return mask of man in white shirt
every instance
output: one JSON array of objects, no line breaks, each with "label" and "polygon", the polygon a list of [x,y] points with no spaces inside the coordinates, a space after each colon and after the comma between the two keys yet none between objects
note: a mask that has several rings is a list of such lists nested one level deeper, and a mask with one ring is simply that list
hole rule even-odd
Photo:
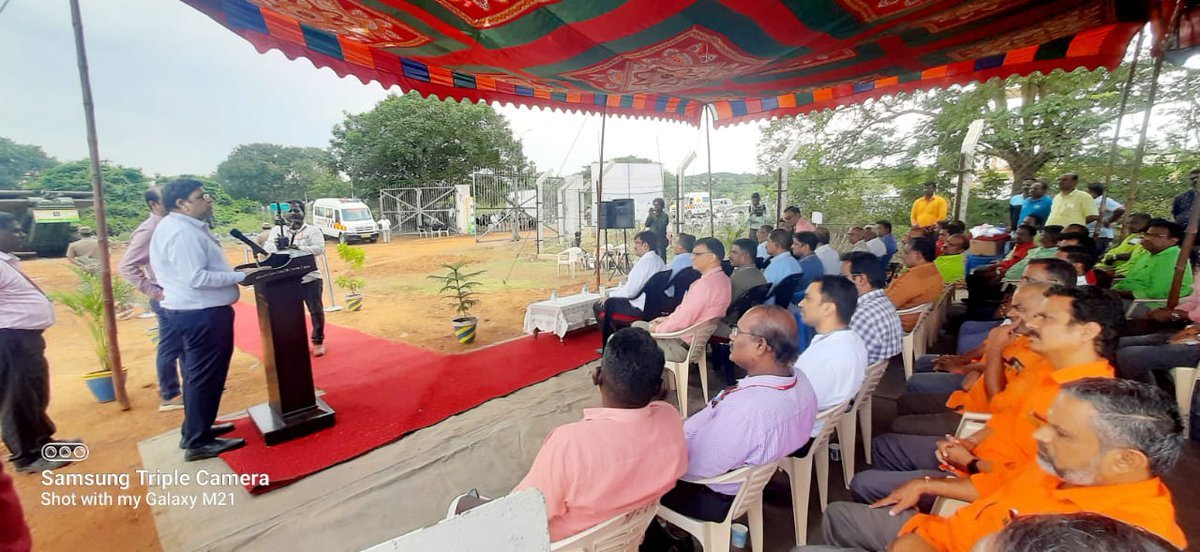
[{"label": "man in white shirt", "polygon": [[1087,226],[1089,235],[1095,235],[1096,224],[1100,224],[1100,229],[1097,241],[1097,254],[1104,253],[1115,236],[1112,224],[1121,220],[1125,213],[1124,206],[1112,198],[1104,196],[1105,188],[1101,182],[1094,182],[1087,185],[1087,191],[1095,200],[1098,215],[1087,216]]},{"label": "man in white shirt", "polygon": [[756,234],[757,247],[756,252],[756,258],[761,259],[765,261],[771,257],[767,250],[767,244],[770,232],[775,229],[769,225],[762,225],[758,230]]},{"label": "man in white shirt", "polygon": [[818,246],[814,252],[823,265],[823,274],[836,274],[840,272],[841,264],[841,256],[839,252],[830,246],[831,236],[829,230],[823,227],[819,227],[812,232],[817,236]]},{"label": "man in white shirt", "polygon": [[[325,247],[325,239],[322,231],[314,226],[304,224],[304,211],[295,210],[288,213],[288,228],[281,232],[281,227],[275,226],[263,249],[271,253],[278,251],[281,235],[288,244],[288,248],[318,256],[324,255]],[[311,317],[312,329],[311,341],[313,345],[313,354],[318,357],[325,355],[324,336],[325,319],[322,300],[323,290],[323,282],[319,268],[305,275],[301,281],[302,297]]]},{"label": "man in white shirt", "polygon": [[[795,370],[804,373],[811,383],[818,402],[818,410],[824,410],[844,402],[856,395],[865,377],[867,362],[867,351],[862,338],[847,326],[857,309],[858,293],[854,283],[839,274],[822,277],[810,284],[800,305],[803,322],[815,329],[817,333],[809,346],[801,355],[794,365]],[[819,421],[814,427],[812,435],[818,435],[822,425]]]},{"label": "man in white shirt", "polygon": [[165,296],[161,303],[168,330],[177,333],[184,345],[182,368],[184,407],[181,447],[186,449],[185,460],[192,461],[215,457],[221,453],[244,446],[244,439],[222,439],[217,436],[233,430],[233,423],[214,425],[232,356],[234,312],[231,306],[240,297],[237,285],[246,278],[246,273],[233,270],[206,222],[213,210],[213,196],[205,191],[201,182],[190,179],[179,179],[166,185],[163,191],[163,202],[169,213],[156,229],[151,240],[150,263]]},{"label": "man in white shirt", "polygon": [[642,293],[645,284],[656,274],[666,269],[666,265],[655,251],[658,237],[650,230],[638,232],[634,238],[634,251],[639,257],[628,274],[625,283],[609,291],[607,298],[594,305],[593,309],[602,333],[601,351],[611,334],[620,326],[626,326],[635,320],[645,319],[644,309],[646,298]]},{"label": "man in white shirt", "polygon": [[385,216],[379,220],[379,224],[384,244],[385,243],[390,243],[391,233],[391,228],[392,224],[389,218]]},{"label": "man in white shirt", "polygon": [[10,253],[19,248],[26,237],[14,215],[0,211],[0,436],[11,454],[10,460],[18,472],[33,473],[61,468],[71,462],[45,460],[41,454],[42,447],[52,441],[56,428],[47,413],[49,401],[49,376],[43,331],[55,322],[54,309],[44,292],[20,270],[19,260]]}]

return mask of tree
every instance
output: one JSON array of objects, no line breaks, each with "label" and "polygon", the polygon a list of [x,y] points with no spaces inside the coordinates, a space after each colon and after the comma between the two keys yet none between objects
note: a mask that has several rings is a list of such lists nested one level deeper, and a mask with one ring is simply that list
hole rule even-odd
[{"label": "tree", "polygon": [[306,191],[309,197],[318,197],[328,195],[349,195],[349,186],[340,180],[334,169],[334,159],[328,151],[311,147],[295,147],[264,143],[238,145],[218,167],[216,176],[230,196],[236,199],[249,199],[262,203],[306,198]]},{"label": "tree", "polygon": [[468,183],[472,172],[487,169],[502,172],[518,172],[529,168],[519,141],[515,139],[507,121],[487,104],[461,103],[423,98],[414,91],[407,94],[390,96],[365,113],[348,115],[344,121],[334,127],[331,149],[337,168],[351,179],[360,195],[369,195],[391,187],[421,187],[435,185]]},{"label": "tree", "polygon": [[[114,236],[131,230],[137,226],[147,213],[143,196],[149,184],[148,180],[140,168],[127,167],[103,161],[101,168],[106,204],[109,233]],[[92,191],[91,172],[89,160],[80,160],[61,164],[43,172],[35,179],[27,184],[27,188],[33,190],[62,191]],[[83,224],[95,225],[94,215],[90,213],[83,213]]]},{"label": "tree", "polygon": [[55,166],[57,161],[46,155],[40,146],[16,143],[11,139],[0,137],[0,189],[16,189],[36,177],[40,172]]}]

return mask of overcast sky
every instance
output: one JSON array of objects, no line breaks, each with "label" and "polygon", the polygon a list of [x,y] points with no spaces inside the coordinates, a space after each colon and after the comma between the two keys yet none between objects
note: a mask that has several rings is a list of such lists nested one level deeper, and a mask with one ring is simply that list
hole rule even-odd
[{"label": "overcast sky", "polygon": [[[102,157],[116,163],[143,168],[149,174],[210,174],[236,145],[255,142],[327,148],[332,126],[344,119],[344,114],[367,111],[388,94],[379,84],[365,85],[353,78],[341,79],[328,69],[318,70],[305,60],[290,61],[276,51],[262,56],[241,38],[178,0],[83,0],[82,6]],[[69,8],[67,0],[12,0],[0,18],[0,136],[42,146],[48,154],[63,161],[86,158],[87,149]],[[600,117],[501,106],[516,135],[526,143],[526,154],[543,169],[568,174],[598,158]],[[661,161],[672,170],[691,149],[698,153],[688,173],[702,172],[705,165],[703,132],[683,124],[614,118],[608,120],[606,156],[637,155]],[[755,172],[755,151],[762,124],[750,124],[711,132],[714,171]]]}]

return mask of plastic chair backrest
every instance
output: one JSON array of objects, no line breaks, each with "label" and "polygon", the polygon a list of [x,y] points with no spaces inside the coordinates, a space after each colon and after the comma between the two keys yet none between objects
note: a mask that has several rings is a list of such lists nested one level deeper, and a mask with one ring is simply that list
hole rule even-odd
[{"label": "plastic chair backrest", "polygon": [[803,274],[798,273],[789,275],[774,285],[768,293],[773,300],[775,305],[785,307],[790,303],[792,298],[795,294],[803,278]]},{"label": "plastic chair backrest", "polygon": [[720,323],[720,319],[714,318],[695,325],[695,330],[692,334],[692,339],[689,346],[689,352],[687,360],[689,364],[694,363],[698,364],[701,358],[706,352],[708,342]]},{"label": "plastic chair backrest", "polygon": [[866,376],[854,400],[856,407],[864,402],[864,399],[872,396],[881,379],[886,371],[888,365],[889,359],[884,359],[867,367]]},{"label": "plastic chair backrest", "polygon": [[746,290],[742,295],[734,299],[727,310],[723,320],[726,324],[731,325],[735,324],[750,308],[762,304],[768,295],[772,284],[764,283]]},{"label": "plastic chair backrest", "polygon": [[748,466],[736,469],[719,476],[699,481],[704,484],[716,484],[739,483],[740,487],[731,504],[725,521],[729,521],[743,515],[750,505],[761,499],[764,488],[778,468],[779,460],[759,466]]},{"label": "plastic chair backrest", "polygon": [[636,549],[650,523],[658,511],[659,505],[657,500],[636,510],[614,517],[573,536],[551,543],[551,552],[623,552]]},{"label": "plastic chair backrest", "polygon": [[671,278],[666,289],[674,288],[674,293],[673,302],[676,306],[681,301],[683,296],[693,283],[700,278],[701,274],[694,268],[689,267],[682,269]]},{"label": "plastic chair backrest", "polygon": [[821,431],[810,441],[812,441],[806,456],[810,456],[825,443],[827,443],[836,428],[839,417],[846,414],[847,410],[854,398],[854,397],[834,406],[818,412],[816,416],[815,420],[824,422]]},{"label": "plastic chair backrest", "polygon": [[646,317],[654,318],[664,314],[664,309],[666,302],[665,290],[669,287],[668,285],[671,275],[671,271],[667,269],[654,274],[643,287],[639,295],[645,297],[643,312]]}]

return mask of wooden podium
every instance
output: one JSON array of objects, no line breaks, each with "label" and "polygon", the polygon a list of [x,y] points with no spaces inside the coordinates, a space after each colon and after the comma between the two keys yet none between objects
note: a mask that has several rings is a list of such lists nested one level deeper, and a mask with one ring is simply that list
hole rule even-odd
[{"label": "wooden podium", "polygon": [[235,269],[249,273],[241,285],[254,286],[269,395],[269,402],[249,407],[248,412],[269,446],[277,444],[333,426],[336,412],[315,394],[305,321],[306,315],[302,297],[301,280],[307,273],[317,270],[314,255],[291,252],[271,254],[265,262],[240,265]]}]

